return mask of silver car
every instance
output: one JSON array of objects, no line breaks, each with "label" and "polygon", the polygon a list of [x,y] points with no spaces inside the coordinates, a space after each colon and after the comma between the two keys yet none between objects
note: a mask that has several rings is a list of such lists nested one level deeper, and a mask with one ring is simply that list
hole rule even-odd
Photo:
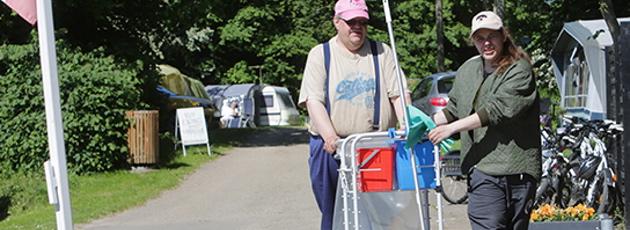
[{"label": "silver car", "polygon": [[417,86],[411,94],[412,104],[428,115],[431,115],[443,109],[448,104],[448,94],[452,87],[455,79],[456,72],[452,71],[447,72],[442,72],[433,74],[424,78]]},{"label": "silver car", "polygon": [[[417,86],[414,90],[411,95],[413,105],[421,110],[429,116],[443,109],[449,101],[448,94],[452,87],[455,80],[456,72],[450,72],[442,72],[433,74],[424,78]],[[441,184],[444,198],[449,202],[453,204],[461,204],[467,200],[467,184],[466,176],[461,174],[460,165],[460,150],[452,150],[441,158],[442,166],[442,173]],[[459,139],[459,135],[455,134],[452,138]]]}]

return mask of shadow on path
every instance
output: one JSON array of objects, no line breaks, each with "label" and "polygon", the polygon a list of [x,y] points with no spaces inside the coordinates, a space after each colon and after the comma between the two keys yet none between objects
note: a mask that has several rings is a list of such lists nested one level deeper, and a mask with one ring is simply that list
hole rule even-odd
[{"label": "shadow on path", "polygon": [[223,129],[211,130],[211,139],[215,144],[224,145],[230,145],[236,147],[276,146],[285,146],[299,144],[304,144],[308,143],[308,136],[309,134],[306,128],[290,127],[263,127],[259,128],[233,129]]}]

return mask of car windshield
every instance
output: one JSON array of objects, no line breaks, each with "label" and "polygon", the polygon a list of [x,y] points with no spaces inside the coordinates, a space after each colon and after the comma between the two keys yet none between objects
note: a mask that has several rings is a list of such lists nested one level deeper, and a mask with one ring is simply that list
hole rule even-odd
[{"label": "car windshield", "polygon": [[453,77],[449,77],[445,78],[442,78],[438,80],[437,89],[438,87],[438,93],[443,94],[447,94],[451,89],[453,85],[454,79]]}]

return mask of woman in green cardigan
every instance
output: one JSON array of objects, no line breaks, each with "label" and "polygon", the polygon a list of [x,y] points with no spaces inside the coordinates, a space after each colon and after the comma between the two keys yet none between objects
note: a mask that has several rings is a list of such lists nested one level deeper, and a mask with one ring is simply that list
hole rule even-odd
[{"label": "woman in green cardigan", "polygon": [[453,88],[449,94],[449,102],[447,107],[433,116],[437,127],[428,134],[429,139],[436,144],[455,133],[461,133],[461,164],[462,172],[468,174],[468,188],[469,196],[468,213],[472,229],[527,229],[537,182],[540,178],[541,170],[539,115],[539,102],[535,80],[528,55],[520,47],[516,46],[507,29],[503,25],[502,20],[493,12],[485,11],[477,14],[472,20],[471,39],[480,55],[474,57],[465,62],[458,70]]}]

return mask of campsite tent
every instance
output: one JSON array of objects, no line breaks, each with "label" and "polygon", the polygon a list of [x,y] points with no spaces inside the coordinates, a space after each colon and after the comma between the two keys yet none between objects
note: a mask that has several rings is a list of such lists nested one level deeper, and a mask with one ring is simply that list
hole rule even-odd
[{"label": "campsite tent", "polygon": [[160,76],[160,83],[156,88],[158,93],[165,97],[166,100],[160,103],[160,116],[159,114],[160,124],[159,126],[161,131],[167,130],[174,131],[175,127],[175,122],[176,110],[181,108],[198,107],[204,107],[204,114],[209,127],[211,126],[213,114],[218,110],[216,108],[205,91],[203,85],[200,81],[187,76],[174,67],[165,64],[157,65]]},{"label": "campsite tent", "polygon": [[[253,127],[260,124],[259,116],[260,112],[257,105],[263,103],[259,101],[262,99],[261,86],[256,84],[237,84],[235,85],[209,85],[205,87],[207,93],[217,106],[217,108],[222,108],[224,103],[227,103],[228,100],[232,98],[237,98],[239,101],[239,108],[241,108],[241,118],[245,120],[244,124],[248,126]],[[217,113],[219,117],[221,113]]]},{"label": "campsite tent", "polygon": [[[290,93],[287,88],[278,86],[251,84],[238,84],[234,85],[209,85],[205,87],[207,93],[213,101],[217,108],[223,108],[229,100],[235,98],[240,101],[239,106],[243,114],[241,117],[246,120],[248,126],[267,126],[290,125],[295,125],[299,124],[299,115]],[[221,115],[220,110],[215,116],[218,119]]]},{"label": "campsite tent", "polygon": [[[611,84],[607,80],[607,70],[610,66],[609,55],[613,41],[604,20],[581,20],[565,23],[559,35],[551,52],[553,70],[561,97],[561,106],[566,109],[568,114],[589,119],[602,119],[607,118],[607,102],[610,97],[607,86]],[[630,18],[618,18],[621,28],[630,27]]]},{"label": "campsite tent", "polygon": [[212,101],[216,108],[220,109],[215,112],[214,117],[219,118],[221,115],[220,107],[221,109],[224,103],[224,99],[226,99],[223,95],[224,90],[230,85],[209,85],[204,87],[205,90],[207,94]]}]

